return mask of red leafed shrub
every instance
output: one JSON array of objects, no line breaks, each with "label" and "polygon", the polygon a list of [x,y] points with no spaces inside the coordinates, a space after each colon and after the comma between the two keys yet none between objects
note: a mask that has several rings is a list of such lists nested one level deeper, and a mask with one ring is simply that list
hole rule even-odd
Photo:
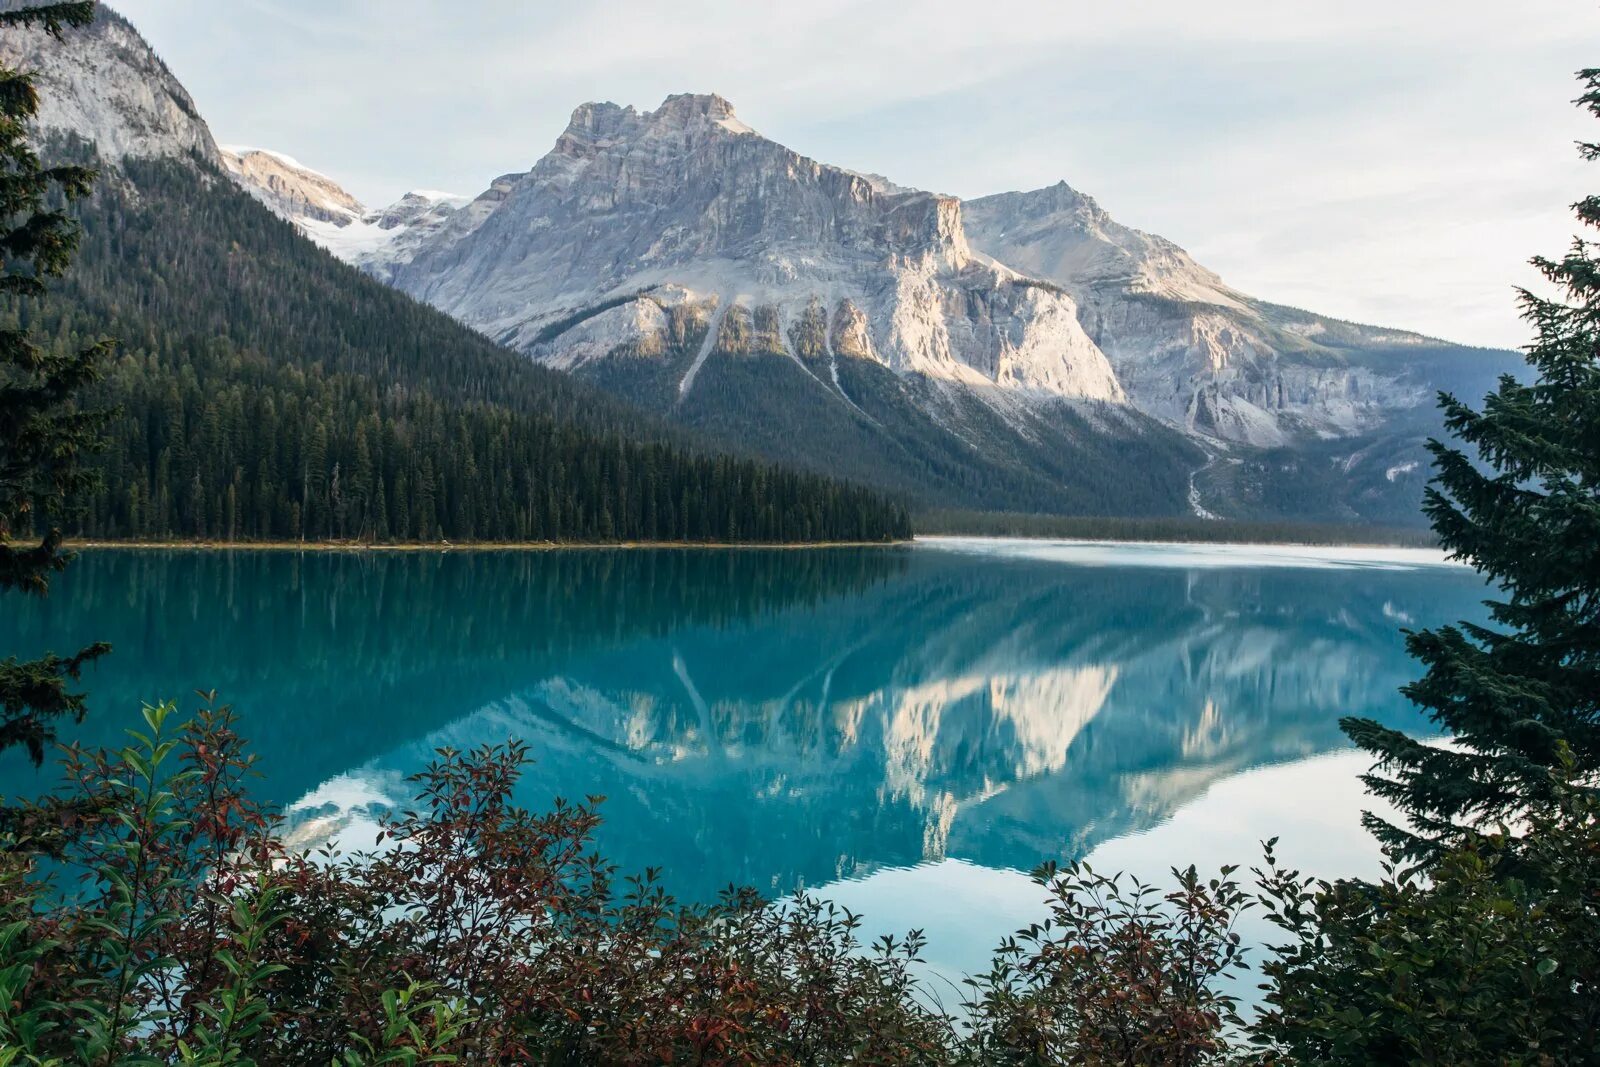
[{"label": "red leafed shrub", "polygon": [[1233,1004],[1212,983],[1238,960],[1230,925],[1243,900],[1230,880],[1202,883],[1190,870],[1167,896],[1075,868],[1042,871],[1053,917],[1007,941],[959,1014],[918,985],[919,933],[862,944],[856,915],[807,896],[771,904],[752,891],[731,889],[711,906],[681,906],[662,889],[655,871],[624,878],[594,851],[598,798],[529,813],[510,799],[529,755],[519,742],[465,753],[445,750],[415,780],[415,805],[388,816],[368,853],[291,852],[276,817],[248,799],[252,761],[227,709],[207,710],[175,732],[169,706],[145,710],[145,730],[117,755],[68,750],[65,790],[52,800],[9,811],[0,874],[0,1067],[33,1063],[350,1064],[360,1063],[719,1064],[1218,1063]]},{"label": "red leafed shrub", "polygon": [[1234,997],[1220,990],[1218,979],[1244,966],[1241,939],[1232,929],[1235,917],[1251,905],[1245,892],[1230,877],[1234,868],[1224,867],[1220,878],[1204,882],[1192,867],[1176,872],[1178,888],[1164,893],[1136,880],[1100,874],[1084,863],[1062,869],[1043,867],[1034,877],[1049,890],[1050,917],[1007,939],[997,951],[990,972],[970,981],[974,989],[972,1042],[980,1062],[1002,1064],[1159,1064],[1177,1067],[1223,1062],[1229,1051],[1224,1035],[1243,1026]]},{"label": "red leafed shrub", "polygon": [[624,879],[594,852],[595,800],[530,814],[509,799],[528,756],[519,743],[467,753],[444,751],[417,779],[416,805],[387,819],[374,850],[361,855],[293,854],[283,845],[275,818],[247,799],[250,759],[227,710],[207,711],[175,733],[166,707],[146,710],[147,731],[116,756],[69,752],[64,796],[17,813],[0,874],[0,1046],[23,1062],[168,1062],[308,1064],[387,1062],[622,1063],[949,1063],[958,1037],[951,1018],[921,1005],[912,971],[920,938],[860,945],[855,915],[804,897],[773,907],[750,891],[733,891],[711,906],[682,907],[660,888],[655,871]]}]

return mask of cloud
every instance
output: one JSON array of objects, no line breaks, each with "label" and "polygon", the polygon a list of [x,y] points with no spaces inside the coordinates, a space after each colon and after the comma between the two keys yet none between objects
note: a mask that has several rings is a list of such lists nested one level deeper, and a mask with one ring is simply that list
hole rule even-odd
[{"label": "cloud", "polygon": [[584,4],[391,0],[380,6],[323,4],[310,0],[123,0],[120,4],[188,85],[220,138],[278,147],[337,177],[367,202],[382,203],[417,185],[474,193],[496,174],[527,167],[548,149],[575,104],[597,98],[650,107],[672,91],[720,91],[762,132],[815,157],[964,196],[1066,180],[1098,197],[1124,222],[1174,238],[1239,287],[1269,299],[1479,343],[1518,344],[1524,335],[1508,293],[1529,254],[1561,247],[1569,230],[1563,205],[1580,196],[1585,178],[1570,149],[1585,123],[1567,104],[1600,12],[1559,0],[1528,0],[1515,8],[1482,0],[1349,0],[1337,5],[1282,4],[1281,0],[1094,2],[815,0],[802,4],[684,0],[670,5],[613,0]]}]

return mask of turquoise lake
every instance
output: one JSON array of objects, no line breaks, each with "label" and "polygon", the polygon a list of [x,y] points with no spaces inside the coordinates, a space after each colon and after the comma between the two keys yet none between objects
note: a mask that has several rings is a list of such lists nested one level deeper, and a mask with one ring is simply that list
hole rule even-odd
[{"label": "turquoise lake", "polygon": [[[1287,858],[1319,874],[1365,873],[1377,856],[1359,828],[1361,759],[1337,729],[1340,715],[1368,715],[1426,736],[1432,731],[1396,690],[1415,675],[1400,629],[1483,615],[1484,585],[1473,573],[1428,552],[1064,544],[949,539],[887,549],[341,553],[87,550],[41,602],[9,598],[0,647],[9,656],[109,639],[115,650],[85,677],[92,714],[72,735],[91,743],[116,743],[141,704],[212,689],[235,707],[260,759],[259,793],[286,809],[290,833],[307,845],[345,836],[364,848],[379,811],[408,797],[406,781],[436,750],[524,738],[537,760],[521,787],[526,805],[604,793],[602,849],[626,869],[660,866],[669,889],[702,900],[734,881],[777,895],[809,887],[865,912],[872,932],[926,928],[934,964],[955,974],[981,965],[992,942],[1036,916],[1040,895],[1024,874],[1042,860],[1080,858],[1154,877],[1172,863],[1254,862],[1259,838],[1282,834]],[[48,780],[11,755],[0,766],[0,794],[30,793]]]}]

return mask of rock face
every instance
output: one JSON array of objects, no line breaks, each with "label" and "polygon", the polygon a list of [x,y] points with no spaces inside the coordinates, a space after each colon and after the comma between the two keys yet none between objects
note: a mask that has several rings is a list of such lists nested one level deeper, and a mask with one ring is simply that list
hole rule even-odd
[{"label": "rock face", "polygon": [[[101,5],[91,26],[67,31],[69,44],[64,46],[39,29],[8,29],[0,39],[0,62],[35,75],[42,94],[36,124],[43,129],[69,132],[95,144],[102,159],[112,163],[128,158],[197,157],[209,163],[220,164],[220,154],[210,132],[186,90],[127,21]],[[5,7],[34,6],[8,2]]]},{"label": "rock face", "polygon": [[[1206,443],[1268,447],[1378,432],[1396,415],[1427,406],[1441,381],[1421,371],[1414,355],[1451,347],[1412,333],[1363,327],[1267,304],[1234,290],[1171,241],[1118,224],[1092,199],[1062,183],[1046,189],[959,201],[810,160],[759,135],[719,96],[672,96],[653,112],[593,103],[579,107],[552,150],[527,175],[502,177],[464,213],[387,264],[365,263],[395,285],[535,357],[571,370],[616,355],[669,350],[676,308],[707,321],[707,352],[789,355],[827,369],[818,380],[836,379],[839,358],[867,359],[905,376],[1003,391],[1014,404],[1041,397],[1126,403]],[[682,395],[699,381],[697,360],[678,379]]]},{"label": "rock face", "polygon": [[307,168],[292,158],[273,151],[239,146],[227,146],[222,149],[222,162],[243,188],[251,192],[279,214],[289,219],[321,222],[344,228],[359,220],[367,212],[362,204],[331,179]]},{"label": "rock face", "polygon": [[728,101],[713,95],[680,95],[645,113],[608,103],[581,105],[551,152],[525,175],[501,179],[473,205],[477,213],[441,231],[391,271],[393,284],[535,357],[571,367],[607,354],[605,343],[657,350],[667,343],[666,311],[685,304],[711,313],[714,349],[728,353],[860,358],[929,378],[1083,399],[1121,401],[1124,394],[1108,361],[1083,331],[1071,298],[971,252],[962,226],[962,204],[953,198],[888,187],[872,179],[810,160],[760,135],[738,119]]},{"label": "rock face", "polygon": [[[1349,436],[1379,425],[1393,412],[1428,402],[1433,393],[1411,373],[1405,350],[1441,344],[1413,333],[1360,327],[1262,303],[1233,289],[1170,241],[1118,224],[1095,201],[1062,183],[1044,189],[984,197],[965,204],[972,245],[1016,268],[1061,285],[1076,301],[1084,329],[1111,361],[1131,400],[1145,411],[1200,435],[1257,445],[1280,445],[1304,435]],[[1393,351],[1387,367],[1366,365],[1351,352]]]}]

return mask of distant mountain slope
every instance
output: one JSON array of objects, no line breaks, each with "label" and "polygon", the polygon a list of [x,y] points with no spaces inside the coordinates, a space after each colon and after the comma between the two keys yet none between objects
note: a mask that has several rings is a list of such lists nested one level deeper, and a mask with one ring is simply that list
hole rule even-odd
[{"label": "distant mountain slope", "polygon": [[314,221],[338,227],[347,226],[359,220],[367,212],[363,205],[331,179],[307,168],[292,158],[273,151],[242,146],[229,146],[221,149],[221,160],[227,171],[235,177],[242,188],[267,204],[275,213],[307,222]]},{"label": "distant mountain slope", "polygon": [[[603,104],[580,107],[555,150],[527,174],[507,176],[425,233],[413,226],[384,251],[351,260],[509,345],[739,449],[890,488],[918,503],[991,509],[1162,514],[1185,509],[1189,473],[1204,457],[1179,435],[1128,407],[1108,363],[1083,333],[1069,297],[970,253],[961,230],[959,203],[815,163],[755,134],[718,96],[677,96],[652,113]],[[307,212],[284,208],[279,209],[338,255],[344,240]],[[305,170],[303,200],[316,195],[321,175]]]},{"label": "distant mountain slope", "polygon": [[1269,447],[1322,438],[1353,436],[1379,427],[1418,407],[1430,407],[1437,388],[1453,388],[1489,365],[1504,366],[1508,354],[1469,349],[1408,332],[1362,326],[1265,303],[1234,290],[1170,241],[1117,224],[1093,199],[1061,183],[1044,189],[984,197],[964,204],[972,245],[1022,270],[1060,285],[1074,296],[1086,331],[1115,367],[1133,402],[1144,410],[1195,433],[1233,442]]},{"label": "distant mountain slope", "polygon": [[[84,333],[116,335],[123,345],[100,400],[121,408],[102,462],[105,486],[86,503],[80,531],[91,535],[305,538],[871,540],[907,534],[903,509],[864,490],[751,462],[712,457],[681,434],[563,375],[545,370],[326,255],[223,175],[220,154],[199,118],[164,107],[124,108],[120,101],[176,101],[182,90],[125,23],[104,10],[88,32],[56,42],[37,32],[7,35],[8,57],[38,72],[41,92],[70,98],[41,124],[52,154],[99,160],[104,171],[95,195],[81,210],[84,238],[75,266],[42,302],[5,305],[0,313],[65,346]],[[53,121],[77,123],[123,150],[112,158]],[[338,195],[327,189],[317,207],[336,213]],[[100,101],[91,90],[103,83],[120,93]]]},{"label": "distant mountain slope", "polygon": [[[101,159],[114,164],[128,158],[195,156],[215,166],[222,159],[210,131],[189,94],[128,21],[100,4],[93,25],[64,34],[66,44],[58,44],[40,29],[9,28],[0,38],[0,60],[12,67],[35,73],[41,90],[37,124],[42,129],[68,131],[97,146]],[[34,0],[0,0],[0,9],[42,6]]]},{"label": "distant mountain slope", "polygon": [[283,218],[292,221],[301,232],[345,261],[382,277],[388,265],[403,259],[466,202],[467,198],[430,190],[412,191],[386,208],[371,210],[329,178],[280,153],[260,148],[226,147],[221,150],[221,163],[240,186]]},{"label": "distant mountain slope", "polygon": [[[1423,436],[1435,427],[1433,396],[1441,388],[1472,394],[1518,360],[1401,331],[1361,326],[1266,303],[1235,290],[1169,240],[1118,224],[1092,199],[1065,185],[962,202],[816,162],[759,135],[720,96],[677,95],[650,112],[604,104],[581,105],[551,151],[526,173],[500,176],[474,201],[352,262],[503,342],[678,420],[771,455],[899,488],[927,505],[1126,514],[1193,513],[1341,521],[1417,521]],[[339,239],[319,237],[317,220],[287,214],[341,256]]]}]

